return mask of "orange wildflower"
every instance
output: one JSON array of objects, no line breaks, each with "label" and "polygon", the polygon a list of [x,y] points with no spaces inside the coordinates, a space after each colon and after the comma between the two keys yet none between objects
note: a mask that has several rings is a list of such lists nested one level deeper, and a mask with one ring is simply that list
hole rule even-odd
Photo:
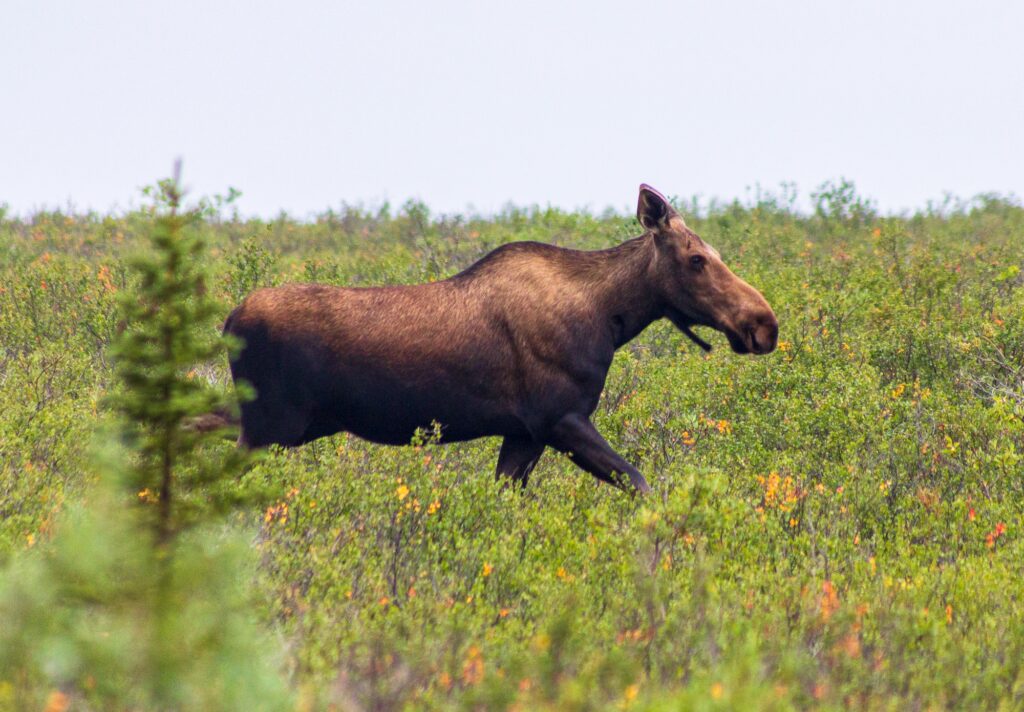
[{"label": "orange wildflower", "polygon": [[986,535],[986,546],[989,548],[993,548],[996,542],[1006,531],[1005,523],[999,522],[993,530]]},{"label": "orange wildflower", "polygon": [[70,706],[70,699],[66,694],[58,690],[54,690],[48,695],[44,712],[65,712]]},{"label": "orange wildflower", "polygon": [[819,605],[821,616],[823,621],[828,621],[831,616],[839,608],[839,599],[836,591],[831,581],[825,580],[822,585],[822,593],[819,600]]},{"label": "orange wildflower", "polygon": [[462,679],[465,684],[472,685],[479,683],[483,679],[485,666],[482,653],[476,645],[470,647],[467,653],[467,657],[463,664],[462,671]]}]

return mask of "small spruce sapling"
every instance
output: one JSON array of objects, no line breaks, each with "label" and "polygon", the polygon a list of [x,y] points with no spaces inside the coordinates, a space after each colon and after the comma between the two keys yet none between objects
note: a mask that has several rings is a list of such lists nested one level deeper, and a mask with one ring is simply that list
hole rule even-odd
[{"label": "small spruce sapling", "polygon": [[123,332],[113,348],[117,385],[108,400],[118,437],[104,439],[94,461],[98,482],[64,513],[54,538],[15,558],[0,575],[0,707],[41,708],[44,701],[95,709],[287,709],[289,693],[252,615],[251,547],[245,536],[232,536],[223,525],[223,514],[238,502],[262,495],[238,477],[248,456],[212,435],[189,428],[191,417],[232,404],[193,370],[197,364],[222,356],[227,344],[217,332],[215,318],[222,311],[205,290],[203,207],[184,210],[178,170],[149,193],[155,200],[148,253],[135,258],[136,286],[120,301]]}]

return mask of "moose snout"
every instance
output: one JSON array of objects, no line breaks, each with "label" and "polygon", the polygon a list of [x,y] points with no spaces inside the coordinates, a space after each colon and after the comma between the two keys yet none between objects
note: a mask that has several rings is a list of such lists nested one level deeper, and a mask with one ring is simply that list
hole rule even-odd
[{"label": "moose snout", "polygon": [[751,319],[742,329],[745,345],[750,353],[761,355],[772,352],[776,347],[778,339],[778,321],[773,312],[768,312]]}]

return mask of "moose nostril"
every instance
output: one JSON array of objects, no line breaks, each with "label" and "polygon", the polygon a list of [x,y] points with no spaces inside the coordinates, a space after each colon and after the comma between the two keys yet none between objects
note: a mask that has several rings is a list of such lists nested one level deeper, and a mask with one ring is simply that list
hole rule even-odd
[{"label": "moose nostril", "polygon": [[759,320],[759,325],[755,327],[755,331],[758,337],[757,341],[760,348],[759,353],[768,353],[772,351],[776,348],[779,329],[777,319],[773,314],[769,313]]},{"label": "moose nostril", "polygon": [[750,344],[750,348],[752,352],[756,353],[760,353],[761,350],[757,340],[757,327],[748,329],[748,336]]},{"label": "moose nostril", "polygon": [[767,354],[775,350],[777,346],[777,340],[779,331],[777,319],[771,311],[750,314],[746,319],[738,324],[738,328],[734,333],[742,344],[741,350],[734,345],[734,350],[740,353]]},{"label": "moose nostril", "polygon": [[743,330],[748,349],[755,354],[766,354],[771,352],[776,348],[778,332],[778,325],[775,319],[759,319],[750,324]]}]

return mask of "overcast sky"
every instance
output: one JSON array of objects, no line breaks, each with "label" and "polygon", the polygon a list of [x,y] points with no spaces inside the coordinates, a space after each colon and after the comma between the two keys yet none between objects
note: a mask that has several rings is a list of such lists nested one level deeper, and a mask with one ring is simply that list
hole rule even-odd
[{"label": "overcast sky", "polygon": [[138,188],[166,174],[179,155],[194,195],[241,189],[241,212],[269,216],[283,209],[301,218],[345,202],[371,205],[420,198],[436,211],[493,211],[508,203],[631,210],[639,182],[649,182],[670,195],[745,198],[749,186],[795,182],[804,196],[825,180],[846,176],[886,211],[918,207],[948,191],[965,198],[986,190],[1024,195],[1024,1],[1004,0],[600,2],[465,2],[237,1],[2,0],[0,31],[0,201],[20,214],[43,207],[111,210],[139,204]]}]

